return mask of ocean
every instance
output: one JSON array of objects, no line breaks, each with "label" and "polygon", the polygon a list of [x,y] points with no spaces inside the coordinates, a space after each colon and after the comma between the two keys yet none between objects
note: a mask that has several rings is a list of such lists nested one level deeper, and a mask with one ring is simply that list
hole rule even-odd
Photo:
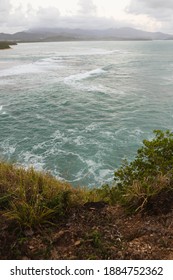
[{"label": "ocean", "polygon": [[58,178],[69,182],[74,186],[81,186],[98,187],[105,183],[112,183],[115,169],[120,167],[123,159],[133,160],[137,150],[142,144],[143,139],[152,139],[154,129],[168,129],[173,130],[173,41],[139,41],[127,42],[68,42],[46,43],[31,43],[19,44],[11,49],[0,51],[0,159],[5,160],[19,164],[27,168],[31,166],[38,170],[49,172]]}]

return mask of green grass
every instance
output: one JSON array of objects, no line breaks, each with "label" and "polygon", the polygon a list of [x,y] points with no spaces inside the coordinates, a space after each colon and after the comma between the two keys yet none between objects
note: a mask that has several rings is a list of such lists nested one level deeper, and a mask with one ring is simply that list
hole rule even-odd
[{"label": "green grass", "polygon": [[68,183],[59,181],[49,174],[38,172],[31,168],[27,170],[21,167],[17,167],[12,164],[1,162],[0,165],[0,211],[5,217],[17,223],[21,227],[36,227],[45,223],[52,223],[59,218],[64,216],[70,208],[83,203],[89,200],[89,196],[92,200],[93,196],[88,189],[73,189]]}]

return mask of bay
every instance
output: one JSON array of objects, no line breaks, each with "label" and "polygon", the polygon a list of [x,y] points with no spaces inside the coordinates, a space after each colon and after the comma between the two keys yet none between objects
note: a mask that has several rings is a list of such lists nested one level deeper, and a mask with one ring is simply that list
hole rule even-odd
[{"label": "bay", "polygon": [[25,167],[33,166],[38,170],[47,171],[59,178],[69,181],[73,185],[99,186],[104,183],[113,182],[114,170],[119,167],[124,157],[132,161],[144,138],[150,139],[153,135],[152,130],[157,129],[173,129],[173,41],[137,41],[133,42],[75,42],[18,44],[11,49],[0,51],[0,158],[21,164]]}]

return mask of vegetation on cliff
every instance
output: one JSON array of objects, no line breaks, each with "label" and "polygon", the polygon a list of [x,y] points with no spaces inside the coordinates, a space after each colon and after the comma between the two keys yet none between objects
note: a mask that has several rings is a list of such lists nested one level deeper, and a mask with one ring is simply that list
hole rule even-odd
[{"label": "vegetation on cliff", "polygon": [[16,44],[15,42],[12,42],[0,41],[0,50],[3,49],[10,49],[11,47],[9,46],[13,45],[17,45]]},{"label": "vegetation on cliff", "polygon": [[10,47],[9,43],[5,42],[0,42],[0,49],[9,49]]},{"label": "vegetation on cliff", "polygon": [[111,186],[105,185],[100,188],[74,188],[67,183],[58,181],[49,174],[37,172],[32,168],[26,170],[9,163],[0,162],[0,255],[2,259],[120,259],[173,259],[172,249],[173,241],[172,235],[173,231],[173,133],[169,132],[155,131],[155,139],[143,141],[143,146],[137,152],[136,158],[130,164],[126,161],[115,173],[115,184]]}]

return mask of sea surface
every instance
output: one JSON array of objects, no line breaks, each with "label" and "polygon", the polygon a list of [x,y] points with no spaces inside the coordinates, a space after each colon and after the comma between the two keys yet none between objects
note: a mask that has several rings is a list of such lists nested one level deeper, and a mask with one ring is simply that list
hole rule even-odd
[{"label": "sea surface", "polygon": [[18,44],[11,49],[0,51],[0,158],[21,164],[25,167],[33,166],[38,170],[45,170],[75,186],[79,185],[91,187],[113,182],[114,170],[120,166],[124,157],[132,161],[144,138],[152,139],[154,129],[168,129],[173,130],[173,41],[142,41],[140,42],[74,42]]}]

